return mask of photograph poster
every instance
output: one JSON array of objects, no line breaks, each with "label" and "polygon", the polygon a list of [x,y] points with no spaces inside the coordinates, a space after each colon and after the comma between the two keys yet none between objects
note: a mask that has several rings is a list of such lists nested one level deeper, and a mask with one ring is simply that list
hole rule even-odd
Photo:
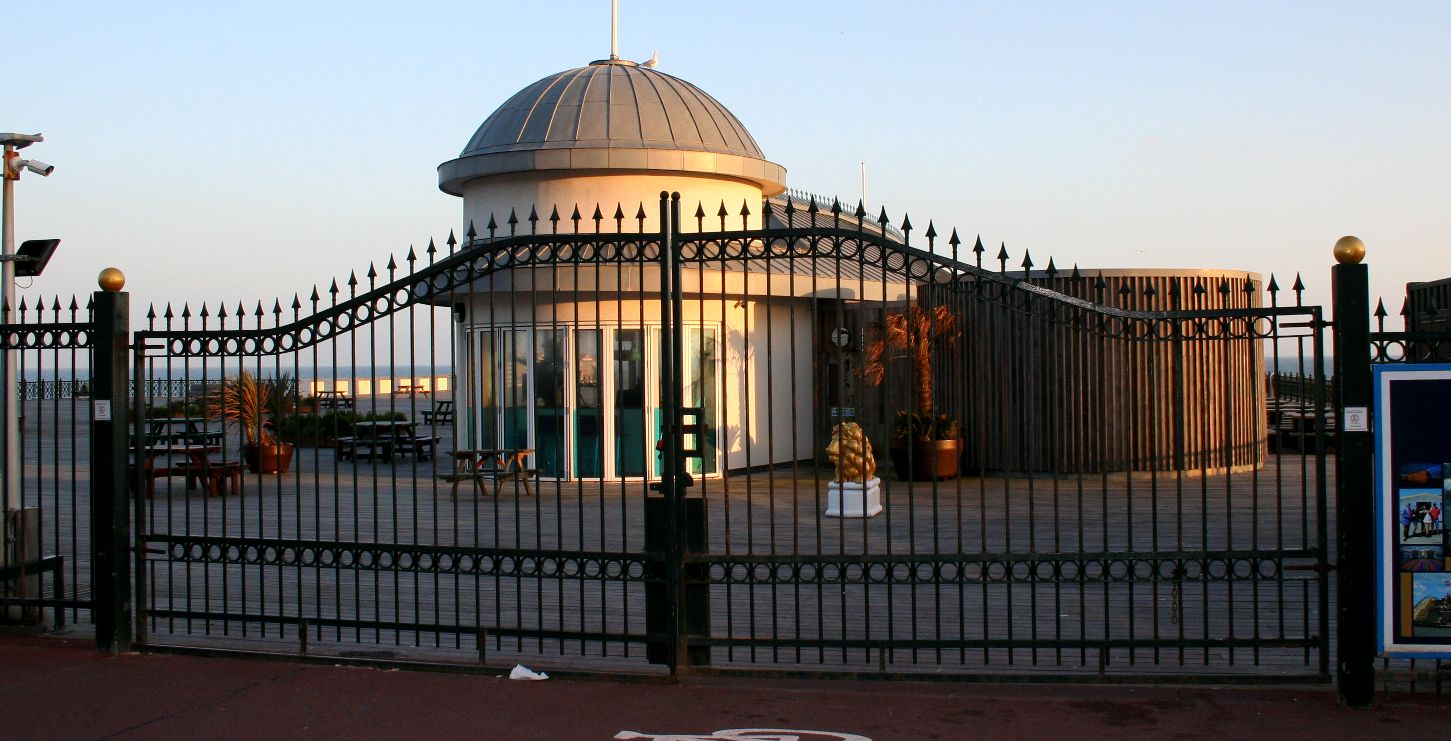
[{"label": "photograph poster", "polygon": [[1423,658],[1451,658],[1451,562],[1447,559],[1446,507],[1451,498],[1451,389],[1451,365],[1382,365],[1374,368],[1374,408],[1376,459],[1378,646],[1381,655]]}]

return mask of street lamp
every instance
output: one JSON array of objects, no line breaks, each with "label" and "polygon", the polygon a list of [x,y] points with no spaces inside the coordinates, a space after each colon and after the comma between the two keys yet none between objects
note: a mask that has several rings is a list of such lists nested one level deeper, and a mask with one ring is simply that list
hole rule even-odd
[{"label": "street lamp", "polygon": [[[15,300],[15,280],[17,260],[34,260],[33,256],[16,256],[14,248],[14,184],[25,170],[47,177],[55,170],[53,166],[38,160],[21,158],[17,151],[44,140],[41,134],[0,133],[0,142],[3,146],[3,166],[0,170],[3,182],[3,223],[0,227],[0,303],[0,322],[12,323]],[[15,350],[0,352],[0,381],[5,385],[0,397],[0,450],[4,450],[3,494],[5,515],[21,504],[19,485],[19,406],[15,373],[16,363]]]}]

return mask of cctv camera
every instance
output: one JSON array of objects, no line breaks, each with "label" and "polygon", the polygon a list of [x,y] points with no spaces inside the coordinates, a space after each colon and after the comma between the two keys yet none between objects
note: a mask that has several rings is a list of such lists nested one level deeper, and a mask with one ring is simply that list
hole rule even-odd
[{"label": "cctv camera", "polygon": [[49,176],[54,170],[55,166],[36,160],[31,159],[21,161],[24,167],[36,174],[43,176]]}]

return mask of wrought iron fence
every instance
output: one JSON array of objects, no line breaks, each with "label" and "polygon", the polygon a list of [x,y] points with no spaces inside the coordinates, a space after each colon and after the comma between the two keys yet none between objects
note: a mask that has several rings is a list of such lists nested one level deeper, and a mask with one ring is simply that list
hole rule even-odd
[{"label": "wrought iron fence", "polygon": [[[91,621],[91,513],[88,481],[91,404],[74,397],[20,395],[18,409],[0,409],[0,419],[14,423],[0,431],[0,440],[12,439],[15,457],[5,463],[0,492],[4,520],[0,538],[0,610],[4,610],[5,621],[58,628]],[[94,326],[88,309],[81,309],[74,297],[65,309],[57,297],[50,302],[21,300],[0,326],[0,345],[8,379],[25,378],[54,389],[74,378],[83,378],[90,366]]]}]

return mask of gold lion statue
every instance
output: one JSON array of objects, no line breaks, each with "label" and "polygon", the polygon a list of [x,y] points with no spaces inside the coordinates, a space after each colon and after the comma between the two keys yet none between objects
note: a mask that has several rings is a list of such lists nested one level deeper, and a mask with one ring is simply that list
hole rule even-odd
[{"label": "gold lion statue", "polygon": [[841,422],[833,428],[830,444],[826,447],[826,453],[836,467],[835,481],[843,482],[853,482],[864,483],[875,476],[876,466],[870,442],[861,427],[856,422]]}]

